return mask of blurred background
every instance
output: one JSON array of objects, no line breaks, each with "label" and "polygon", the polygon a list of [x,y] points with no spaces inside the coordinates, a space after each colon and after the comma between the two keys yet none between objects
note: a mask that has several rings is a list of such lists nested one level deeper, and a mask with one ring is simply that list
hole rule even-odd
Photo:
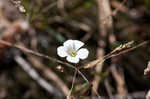
[{"label": "blurred background", "polygon": [[[131,41],[135,41],[133,46],[150,39],[150,0],[0,0],[0,39],[10,43],[19,45],[32,50],[35,54],[38,52],[44,54],[62,61],[65,63],[67,62],[64,58],[60,58],[57,54],[57,47],[63,44],[63,42],[69,39],[74,39],[82,41],[85,43],[85,47],[90,51],[89,56],[86,60],[80,61],[79,66],[82,66],[97,58],[101,59],[105,55],[109,53],[121,44],[125,44]],[[65,99],[71,88],[74,73],[74,69],[55,61],[55,59],[49,59],[36,55],[31,54],[23,50],[13,47],[8,46],[0,41],[0,99]],[[129,52],[120,55],[106,60],[103,64],[96,64],[94,67],[80,70],[88,80],[88,84],[78,72],[74,85],[74,86],[71,92],[72,97],[69,99],[97,99],[98,93],[102,99],[145,99],[146,94],[150,87],[150,78],[148,75],[144,75],[144,70],[147,66],[150,56],[150,50],[149,43]]]}]

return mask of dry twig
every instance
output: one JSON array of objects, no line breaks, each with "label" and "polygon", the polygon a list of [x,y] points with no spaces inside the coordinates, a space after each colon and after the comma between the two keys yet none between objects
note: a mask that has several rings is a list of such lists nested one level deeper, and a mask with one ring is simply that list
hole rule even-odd
[{"label": "dry twig", "polygon": [[[127,90],[125,86],[125,82],[124,77],[122,70],[120,73],[117,69],[116,66],[116,64],[111,64],[114,66],[111,66],[111,71],[112,75],[114,78],[117,84],[117,90],[119,97],[119,99],[125,99],[127,95],[128,91],[127,93]],[[120,69],[121,69],[121,68],[120,67]]]},{"label": "dry twig", "polygon": [[55,58],[42,54],[31,50],[19,45],[13,44],[10,43],[3,40],[0,40],[0,44],[1,43],[8,46],[17,48],[18,49],[19,49],[24,52],[29,53],[33,55],[34,55],[45,58],[52,61],[57,62],[61,64],[63,64],[67,66],[75,69],[76,68],[72,65],[63,61],[58,60]]},{"label": "dry twig", "polygon": [[146,69],[144,69],[144,75],[148,75],[146,74],[150,73],[150,61],[149,61]]},{"label": "dry twig", "polygon": [[103,57],[102,59],[98,59],[94,60],[83,66],[80,68],[85,68],[85,69],[94,67],[96,64],[101,63],[110,58],[112,58],[123,54],[131,51],[139,47],[146,45],[146,44],[150,43],[150,40],[146,40],[148,41],[145,41],[141,43],[140,43],[137,45],[133,47],[122,50],[114,54],[111,54],[111,52]]},{"label": "dry twig", "polygon": [[113,96],[113,95],[111,91],[111,86],[110,86],[108,81],[109,80],[105,79],[104,83],[107,91],[110,99],[114,99]]},{"label": "dry twig", "polygon": [[[105,54],[105,49],[107,45],[106,42],[108,34],[111,31],[112,27],[112,20],[111,13],[112,15],[110,7],[109,0],[97,0],[98,7],[99,13],[98,11],[99,18],[98,22],[99,26],[99,35],[100,39],[98,40],[98,44],[99,46],[97,50],[97,57],[102,60],[102,59]],[[98,90],[99,80],[100,82],[100,78],[101,77],[95,76],[92,83],[93,85],[93,90],[92,88],[93,92],[92,90],[93,93],[95,88],[95,90]],[[95,69],[96,71],[97,72],[101,72],[102,70],[102,65],[104,64],[100,63],[95,64],[97,65]]]},{"label": "dry twig", "polygon": [[146,99],[150,99],[150,90],[149,90],[146,96]]}]

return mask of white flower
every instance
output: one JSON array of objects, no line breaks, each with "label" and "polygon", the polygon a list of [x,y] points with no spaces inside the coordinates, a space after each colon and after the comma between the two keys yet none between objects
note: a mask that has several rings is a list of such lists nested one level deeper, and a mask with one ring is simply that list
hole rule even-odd
[{"label": "white flower", "polygon": [[68,57],[66,58],[68,62],[74,63],[78,63],[81,58],[82,60],[87,58],[89,53],[89,51],[85,48],[81,48],[84,44],[84,43],[78,40],[68,40],[64,42],[63,45],[63,46],[58,47],[57,50],[57,54],[61,57]]}]

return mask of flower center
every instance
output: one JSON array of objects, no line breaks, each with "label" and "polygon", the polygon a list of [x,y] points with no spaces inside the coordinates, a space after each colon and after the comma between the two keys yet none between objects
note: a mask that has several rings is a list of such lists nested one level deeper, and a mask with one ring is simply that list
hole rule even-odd
[{"label": "flower center", "polygon": [[69,55],[73,57],[74,57],[78,54],[74,51],[70,51],[72,52],[69,52]]},{"label": "flower center", "polygon": [[75,46],[71,47],[73,46],[69,46],[68,49],[68,51],[67,51],[70,56],[72,57],[76,57],[77,53],[77,52],[74,47]]}]

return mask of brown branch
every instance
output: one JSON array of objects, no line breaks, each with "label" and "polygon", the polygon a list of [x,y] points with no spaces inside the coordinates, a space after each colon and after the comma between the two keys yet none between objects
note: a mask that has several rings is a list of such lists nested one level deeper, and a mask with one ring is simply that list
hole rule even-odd
[{"label": "brown branch", "polygon": [[150,61],[149,61],[147,66],[145,70],[144,68],[144,75],[150,74]]},{"label": "brown branch", "polygon": [[106,90],[108,94],[110,99],[114,99],[113,96],[111,89],[111,85],[110,87],[108,80],[106,78],[104,82],[106,89]]},{"label": "brown branch", "polygon": [[[102,60],[103,56],[104,58],[105,53],[105,49],[107,45],[106,42],[108,34],[112,29],[112,19],[111,15],[112,15],[110,6],[109,1],[110,0],[97,0],[98,7],[99,13],[98,11],[99,19],[98,23],[99,25],[99,35],[100,39],[98,41],[99,48],[98,46],[97,51],[97,55],[98,59]],[[94,93],[94,89],[98,90],[99,80],[100,82],[100,77],[96,76],[95,76],[92,83],[93,85],[93,89],[92,89],[93,91],[92,92]],[[97,73],[98,72],[101,72],[102,70],[102,65],[104,64],[98,63],[95,69]]]},{"label": "brown branch", "polygon": [[111,52],[103,57],[102,59],[97,59],[92,61],[85,65],[79,68],[85,68],[85,69],[94,67],[96,64],[101,63],[102,63],[106,60],[110,58],[112,58],[126,53],[136,49],[137,48],[145,45],[149,43],[150,43],[150,40],[146,40],[148,41],[145,41],[141,43],[140,43],[137,45],[133,47],[129,48],[126,49],[118,52],[114,54],[111,54]]},{"label": "brown branch", "polygon": [[[111,71],[112,75],[114,78],[117,84],[116,83],[117,87],[117,91],[119,96],[119,99],[125,99],[128,93],[126,87],[125,86],[125,82],[124,78],[123,71],[119,72],[116,67],[116,64],[111,64],[114,66],[111,66]],[[121,68],[120,67],[120,69],[121,69]]]},{"label": "brown branch", "polygon": [[114,17],[116,15],[118,11],[120,11],[124,13],[128,13],[129,9],[128,8],[124,6],[124,3],[128,1],[126,0],[122,0],[124,1],[120,3],[120,2],[113,0],[111,2],[111,4],[115,9],[112,14]]},{"label": "brown branch", "polygon": [[146,99],[150,99],[150,90],[149,90],[146,95]]},{"label": "brown branch", "polygon": [[57,62],[61,64],[63,64],[67,66],[75,69],[76,68],[72,65],[63,61],[57,60],[57,59],[43,54],[38,52],[36,52],[24,47],[16,44],[12,44],[6,41],[2,40],[0,40],[0,43],[8,46],[16,48],[24,52],[34,55],[45,58],[52,61]]},{"label": "brown branch", "polygon": [[[111,71],[112,75],[115,80],[117,84],[116,83],[117,87],[117,91],[119,95],[119,99],[125,99],[128,93],[127,88],[125,86],[125,81],[123,71],[122,67],[121,69],[122,66],[118,66],[120,70],[122,70],[121,72],[117,70],[117,66],[119,61],[120,61],[121,57],[114,57],[116,58],[112,58],[111,61],[111,66],[110,64],[111,68]],[[120,47],[115,48],[114,50],[110,52],[110,55],[112,55],[122,51],[126,49],[131,48],[133,43],[135,42],[133,41],[131,41],[127,43],[119,46]],[[115,42],[116,42],[116,36],[112,33],[114,32],[110,32],[109,37],[109,44],[111,44]],[[116,14],[118,10],[123,6],[120,5],[122,5],[128,0],[124,0],[122,3],[122,4],[119,5],[113,13],[114,14]]]}]

